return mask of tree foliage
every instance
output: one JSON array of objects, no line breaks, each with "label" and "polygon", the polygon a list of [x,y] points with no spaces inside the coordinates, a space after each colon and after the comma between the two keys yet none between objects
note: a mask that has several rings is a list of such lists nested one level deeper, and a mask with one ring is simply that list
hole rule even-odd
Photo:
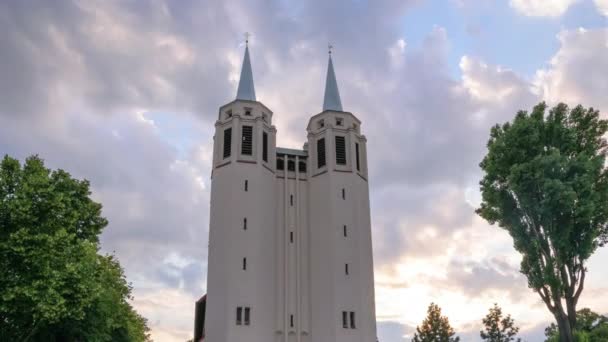
[{"label": "tree foliage", "polygon": [[494,306],[490,309],[488,314],[483,318],[484,330],[480,331],[480,336],[484,341],[497,342],[508,342],[515,341],[520,342],[521,339],[515,337],[519,331],[519,327],[515,326],[514,320],[512,319],[510,315],[503,317],[502,309],[495,303]]},{"label": "tree foliage", "polygon": [[[596,313],[587,308],[577,311],[577,323],[575,335],[575,341],[607,342],[608,340],[608,317]],[[559,341],[559,332],[556,324],[553,323],[545,329],[546,342],[555,342]]]},{"label": "tree foliage", "polygon": [[573,329],[576,325],[576,306],[584,287],[587,260],[599,246],[603,245],[608,239],[608,174],[605,164],[607,142],[603,137],[608,130],[608,122],[600,119],[598,111],[578,106],[571,110],[564,104],[559,104],[546,114],[546,105],[540,102],[531,113],[520,111],[513,121],[492,127],[487,154],[480,165],[485,174],[481,182],[482,203],[476,212],[492,224],[496,223],[511,234],[515,249],[522,254],[521,272],[527,276],[529,286],[537,292],[556,319],[563,341],[572,341]]},{"label": "tree foliage", "polygon": [[28,158],[23,166],[16,160],[5,156],[0,165],[0,275],[0,341],[145,341],[149,339],[146,321],[134,311],[129,302],[131,289],[117,260],[112,256],[98,255],[99,235],[108,222],[101,216],[101,205],[91,200],[88,182],[74,179],[66,172],[61,170],[53,171],[45,168],[43,161],[36,156]]},{"label": "tree foliage", "polygon": [[460,337],[455,337],[455,331],[451,326],[447,317],[441,315],[441,310],[439,306],[433,303],[431,303],[427,311],[427,316],[420,326],[416,327],[416,332],[411,342],[456,342],[460,341]]}]

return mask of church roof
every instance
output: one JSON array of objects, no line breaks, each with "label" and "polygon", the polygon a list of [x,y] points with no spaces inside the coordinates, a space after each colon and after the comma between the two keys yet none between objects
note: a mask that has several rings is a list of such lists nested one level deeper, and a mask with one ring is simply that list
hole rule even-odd
[{"label": "church roof", "polygon": [[323,111],[330,110],[339,111],[343,111],[339,92],[335,74],[332,60],[330,52],[327,73],[325,90],[323,107]]},{"label": "church roof", "polygon": [[239,100],[245,100],[256,101],[255,91],[252,72],[252,69],[249,56],[248,45],[246,45],[245,53],[238,87],[236,99]]}]

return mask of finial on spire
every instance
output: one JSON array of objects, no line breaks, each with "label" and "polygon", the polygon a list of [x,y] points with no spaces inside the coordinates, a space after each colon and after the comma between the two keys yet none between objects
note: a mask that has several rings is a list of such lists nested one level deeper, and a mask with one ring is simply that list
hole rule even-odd
[{"label": "finial on spire", "polygon": [[245,32],[244,34],[245,38],[245,42],[248,47],[249,37],[252,35],[248,32]]},{"label": "finial on spire", "polygon": [[331,55],[332,53],[333,45],[330,43],[328,43],[328,54]]}]

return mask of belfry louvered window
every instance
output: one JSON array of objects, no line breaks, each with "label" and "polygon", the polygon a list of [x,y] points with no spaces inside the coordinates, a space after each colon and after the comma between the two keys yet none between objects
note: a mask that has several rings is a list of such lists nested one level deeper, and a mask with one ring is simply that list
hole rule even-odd
[{"label": "belfry louvered window", "polygon": [[241,153],[244,155],[252,155],[252,151],[253,151],[252,147],[253,133],[252,126],[243,126],[242,129],[242,140]]},{"label": "belfry louvered window", "polygon": [[317,140],[317,167],[320,168],[325,166],[326,164],[325,138],[324,140],[324,138]]},{"label": "belfry louvered window", "polygon": [[345,137],[343,136],[335,136],[336,159],[336,164],[341,165],[345,165],[346,163],[346,154]]},{"label": "belfry louvered window", "polygon": [[265,132],[263,132],[262,141],[262,157],[263,161],[268,162],[268,134]]},{"label": "belfry louvered window", "polygon": [[224,130],[223,143],[223,158],[229,158],[231,154],[232,128],[229,128]]}]

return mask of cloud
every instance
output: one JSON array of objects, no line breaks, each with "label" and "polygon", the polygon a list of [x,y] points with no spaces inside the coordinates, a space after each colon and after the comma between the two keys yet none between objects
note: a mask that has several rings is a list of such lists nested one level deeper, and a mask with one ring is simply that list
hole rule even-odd
[{"label": "cloud", "polygon": [[594,0],[599,12],[603,15],[608,17],[608,0]]},{"label": "cloud", "polygon": [[560,43],[560,50],[551,58],[549,67],[538,71],[535,78],[534,82],[541,96],[551,103],[564,102],[574,105],[579,103],[585,106],[591,106],[601,109],[605,113],[608,109],[608,79],[604,76],[608,74],[608,28],[588,29],[580,29],[570,31],[562,31],[558,36]]},{"label": "cloud", "polygon": [[510,6],[523,15],[537,17],[558,17],[564,14],[570,6],[580,1],[581,0],[553,0],[549,1],[543,0],[510,0]]}]

